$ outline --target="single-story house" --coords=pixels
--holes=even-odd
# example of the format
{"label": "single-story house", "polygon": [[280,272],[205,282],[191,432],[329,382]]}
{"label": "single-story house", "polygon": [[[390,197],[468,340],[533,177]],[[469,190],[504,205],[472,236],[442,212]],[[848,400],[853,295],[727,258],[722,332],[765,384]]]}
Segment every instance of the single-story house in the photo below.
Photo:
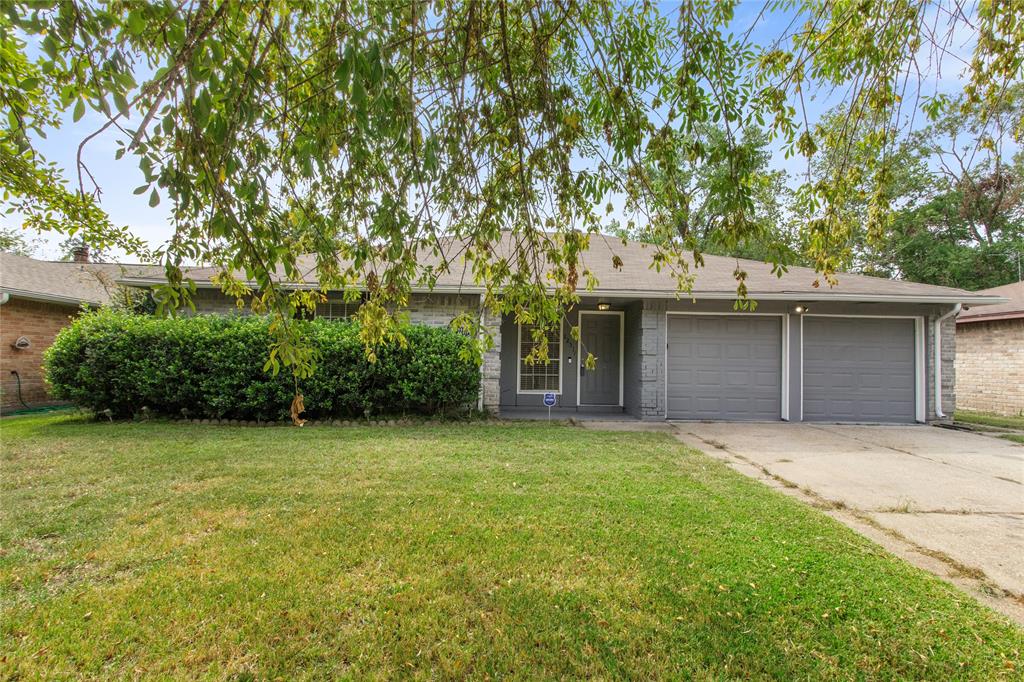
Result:
{"label": "single-story house", "polygon": [[74,261],[64,262],[44,261],[0,251],[0,411],[7,412],[51,403],[42,372],[42,354],[52,343],[58,332],[83,308],[108,304],[118,287],[115,280],[126,275],[151,275],[164,270],[160,267],[89,263],[88,250],[78,250]]}
{"label": "single-story house", "polygon": [[957,398],[958,408],[1008,415],[1024,415],[1024,281],[975,292],[981,295],[998,296],[1006,299],[1006,303],[966,309],[957,319],[956,334],[958,339],[956,356]]}
{"label": "single-story house", "polygon": [[[705,255],[705,266],[697,268],[691,294],[679,296],[676,277],[651,267],[652,246],[594,235],[581,263],[600,281],[595,289],[581,293],[581,304],[568,312],[560,331],[549,336],[549,364],[523,362],[532,347],[531,333],[510,316],[483,320],[493,331],[496,346],[487,353],[481,372],[481,408],[505,414],[541,411],[546,392],[556,394],[555,414],[620,413],[646,420],[757,420],[914,423],[942,419],[954,411],[955,315],[961,305],[979,306],[1003,301],[1000,297],[935,286],[841,273],[838,286],[815,285],[820,278],[811,268],[793,267],[779,278],[766,263]],[[417,289],[408,311],[412,322],[446,324],[461,311],[481,309],[481,287],[466,279],[461,268],[453,267],[430,288]],[[194,301],[200,313],[236,311],[235,301],[225,297],[211,281],[217,270],[198,268],[187,274],[199,288]],[[735,312],[737,266],[748,272],[749,297],[757,301],[756,312]],[[345,317],[353,311],[338,294],[317,309],[320,316]],[[160,278],[125,277],[122,284],[149,287]],[[597,369],[588,371],[581,362],[588,352],[597,357]],[[421,259],[423,268],[438,265],[432,254]],[[569,332],[575,324],[581,329],[578,342]],[[320,288],[315,280],[301,286]],[[311,259],[305,272],[315,272]]]}

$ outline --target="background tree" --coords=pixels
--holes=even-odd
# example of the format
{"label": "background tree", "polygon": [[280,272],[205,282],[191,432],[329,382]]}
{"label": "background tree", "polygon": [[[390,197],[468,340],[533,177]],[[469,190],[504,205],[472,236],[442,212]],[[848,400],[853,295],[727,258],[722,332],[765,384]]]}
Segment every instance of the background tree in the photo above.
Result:
{"label": "background tree", "polygon": [[1024,174],[1019,162],[1012,167],[1003,167],[998,174],[991,173],[965,181],[937,194],[922,204],[897,212],[890,233],[878,249],[879,260],[888,264],[889,273],[914,281],[975,290],[1020,281],[1021,261],[1024,257]]}
{"label": "background tree", "polygon": [[[1013,131],[1020,129],[1024,108],[1024,85],[1008,87],[999,108],[983,111],[967,104],[966,98],[937,102],[933,123],[902,140],[891,153],[892,166],[884,200],[892,207],[885,232],[872,236],[866,229],[872,189],[870,178],[862,175],[842,203],[835,206],[835,213],[851,225],[846,242],[835,246],[845,252],[852,266],[863,273],[975,290],[1019,280],[1018,260],[1024,237],[1024,156],[1017,149]],[[848,163],[848,155],[832,146],[825,146],[810,165],[816,182],[827,182],[837,165]],[[819,126],[825,139],[846,124],[849,113],[843,106],[827,115]],[[859,140],[853,146],[852,163],[863,164],[857,155],[870,148]]]}
{"label": "background tree", "polygon": [[681,148],[699,148],[705,153],[697,160],[685,159],[680,167],[659,167],[653,164],[648,172],[655,194],[676,195],[684,209],[676,215],[676,224],[648,224],[634,228],[630,233],[632,237],[653,243],[668,243],[680,239],[694,252],[733,256],[783,264],[799,260],[798,243],[786,210],[790,200],[789,178],[784,171],[771,169],[770,138],[764,131],[754,125],[746,127],[731,141],[725,129],[718,126],[698,126],[690,136],[679,135],[675,145]]}
{"label": "background tree", "polygon": [[[664,14],[654,3],[607,0],[469,0],[465,2],[266,0],[159,0],[97,4],[71,1],[55,3],[7,2],[0,24],[0,97],[7,115],[0,137],[0,180],[12,203],[35,227],[82,235],[91,245],[142,250],[126,230],[112,227],[95,200],[100,191],[79,155],[73,192],[31,145],[68,110],[76,121],[92,108],[121,139],[119,158],[134,158],[147,180],[136,192],[171,204],[175,235],[154,254],[166,265],[168,284],[156,293],[161,307],[187,305],[190,289],[181,264],[199,260],[219,266],[225,293],[253,297],[255,309],[273,314],[270,368],[289,364],[298,379],[312,372],[316,357],[290,320],[317,295],[280,286],[303,279],[295,246],[281,239],[284,232],[302,233],[324,289],[364,286],[369,296],[358,314],[368,354],[381,342],[402,339],[390,311],[407,302],[413,284],[430,285],[436,273],[417,271],[418,256],[433,251],[447,266],[464,258],[469,279],[485,288],[484,306],[537,324],[537,358],[546,358],[545,333],[594,281],[581,257],[610,200],[618,200],[626,218],[668,236],[652,250],[653,264],[676,275],[684,291],[699,260],[699,240],[734,248],[758,233],[756,160],[742,142],[742,131],[755,125],[784,152],[810,158],[824,146],[847,151],[823,182],[802,182],[794,199],[807,222],[805,253],[827,283],[844,260],[852,226],[841,208],[867,177],[866,230],[877,238],[890,228],[893,150],[909,124],[904,95],[922,75],[922,54],[942,55],[954,35],[967,30],[977,45],[966,73],[965,101],[982,112],[999,108],[1007,85],[1020,79],[1024,26],[1017,0],[984,1],[969,18],[957,2],[811,0],[768,4],[754,24],[774,19],[785,28],[755,43],[750,30],[735,31],[734,2],[692,2]],[[718,218],[704,235],[670,231],[688,220],[689,199],[653,174],[704,162],[728,171],[714,186]],[[825,139],[805,114],[806,97],[839,89],[849,109],[848,123]],[[704,146],[699,132],[709,125],[723,130],[723,142]],[[511,233],[509,253],[494,251],[502,231]],[[475,333],[478,321],[466,316],[458,324]],[[737,295],[745,294],[744,274],[737,271]]]}
{"label": "background tree", "polygon": [[18,255],[30,257],[36,256],[42,246],[42,240],[20,228],[0,226],[0,250]]}

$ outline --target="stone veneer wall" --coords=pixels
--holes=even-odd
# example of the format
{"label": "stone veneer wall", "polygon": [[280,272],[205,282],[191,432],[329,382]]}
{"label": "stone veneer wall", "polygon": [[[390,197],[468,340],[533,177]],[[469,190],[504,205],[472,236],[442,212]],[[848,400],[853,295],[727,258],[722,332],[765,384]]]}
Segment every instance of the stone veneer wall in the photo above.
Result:
{"label": "stone veneer wall", "polygon": [[958,404],[961,408],[1005,415],[1019,415],[1024,413],[1024,318],[1005,320],[981,321],[958,324],[956,330],[957,336],[956,369],[958,386],[957,395]]}
{"label": "stone veneer wall", "polygon": [[663,300],[649,300],[643,302],[640,325],[642,335],[640,364],[641,370],[641,382],[639,415],[641,419],[664,419],[666,414],[665,367],[666,330],[667,320],[666,316],[667,302]]}
{"label": "stone veneer wall", "polygon": [[[942,410],[946,419],[951,419],[957,405],[957,389],[958,381],[956,365],[956,356],[958,343],[957,334],[958,330],[954,317],[949,317],[942,323],[941,334],[941,352],[942,374],[941,378]],[[933,315],[925,318],[926,324],[926,414],[929,421],[938,419],[935,409],[934,393],[935,389],[934,339],[934,323],[938,316]]]}

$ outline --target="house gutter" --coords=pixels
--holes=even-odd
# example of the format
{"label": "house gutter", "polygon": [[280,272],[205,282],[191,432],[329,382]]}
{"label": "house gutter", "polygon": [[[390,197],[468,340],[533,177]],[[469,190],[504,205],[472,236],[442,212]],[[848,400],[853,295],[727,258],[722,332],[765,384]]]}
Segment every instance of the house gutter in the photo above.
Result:
{"label": "house gutter", "polygon": [[933,345],[934,353],[934,407],[936,418],[942,419],[946,416],[942,409],[942,389],[941,336],[941,326],[944,321],[959,314],[962,309],[962,303],[957,303],[949,312],[935,319],[933,331],[934,341]]}
{"label": "house gutter", "polygon": [[28,291],[8,287],[4,287],[0,297],[3,297],[0,304],[6,303],[13,297],[40,302],[53,303],[74,306],[86,305],[93,306],[100,306],[100,302],[84,300],[80,298]]}

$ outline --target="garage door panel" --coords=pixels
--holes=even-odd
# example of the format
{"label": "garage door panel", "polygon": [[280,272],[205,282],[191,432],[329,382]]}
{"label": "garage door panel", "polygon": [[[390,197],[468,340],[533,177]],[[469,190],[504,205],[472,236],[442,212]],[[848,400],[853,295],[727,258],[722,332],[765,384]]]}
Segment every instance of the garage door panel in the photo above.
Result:
{"label": "garage door panel", "polygon": [[697,346],[698,350],[695,357],[703,359],[717,359],[722,357],[722,350],[721,346],[713,344],[702,343]]}
{"label": "garage door panel", "polygon": [[[668,418],[680,419],[772,420],[781,418],[781,321],[779,317],[734,315],[712,316],[670,315],[668,319],[668,361],[667,376]],[[694,353],[679,352],[684,346],[699,349]]]}
{"label": "garage door panel", "polygon": [[893,318],[817,318],[809,316],[803,319],[803,418],[807,421],[838,421],[913,422],[916,416],[915,328],[913,319]]}

